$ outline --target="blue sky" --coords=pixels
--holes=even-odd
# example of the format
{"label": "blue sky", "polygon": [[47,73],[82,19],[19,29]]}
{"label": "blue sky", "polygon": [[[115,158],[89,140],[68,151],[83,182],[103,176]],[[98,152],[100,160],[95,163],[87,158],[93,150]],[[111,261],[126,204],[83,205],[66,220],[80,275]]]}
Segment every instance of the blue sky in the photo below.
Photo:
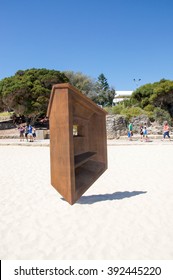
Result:
{"label": "blue sky", "polygon": [[59,70],[60,71],[69,70],[82,73],[96,79],[102,72],[107,79],[110,86],[112,86],[117,90],[135,90],[136,84],[132,79],[141,79],[138,86],[148,83],[152,83],[158,81],[163,78],[173,80],[173,0],[167,0],[64,0],[0,0],[0,79],[14,75],[17,70],[23,70],[31,68],[43,68]]}

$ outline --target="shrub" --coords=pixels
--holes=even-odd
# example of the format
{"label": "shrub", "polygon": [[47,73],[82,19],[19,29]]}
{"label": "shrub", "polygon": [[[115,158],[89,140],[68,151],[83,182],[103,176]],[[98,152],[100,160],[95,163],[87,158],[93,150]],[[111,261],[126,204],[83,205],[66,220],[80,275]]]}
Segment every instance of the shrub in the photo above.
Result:
{"label": "shrub", "polygon": [[168,111],[158,108],[155,108],[153,114],[154,119],[158,122],[160,123],[158,124],[163,124],[164,121],[169,121],[167,122],[171,124],[171,117],[169,113],[168,112]]}
{"label": "shrub", "polygon": [[124,108],[124,104],[122,103],[120,103],[118,104],[113,107],[112,108],[112,113],[115,114],[121,114],[121,112]]}
{"label": "shrub", "polygon": [[128,108],[123,108],[125,109],[121,110],[121,114],[124,115],[127,119],[131,119],[130,118],[138,116],[144,114],[144,110],[143,110],[139,107],[132,107]]}
{"label": "shrub", "polygon": [[114,107],[107,106],[109,107],[104,107],[104,109],[108,114],[112,114],[112,108]]}
{"label": "shrub", "polygon": [[148,105],[144,107],[144,110],[148,112],[153,112],[155,108],[153,105],[149,104]]}

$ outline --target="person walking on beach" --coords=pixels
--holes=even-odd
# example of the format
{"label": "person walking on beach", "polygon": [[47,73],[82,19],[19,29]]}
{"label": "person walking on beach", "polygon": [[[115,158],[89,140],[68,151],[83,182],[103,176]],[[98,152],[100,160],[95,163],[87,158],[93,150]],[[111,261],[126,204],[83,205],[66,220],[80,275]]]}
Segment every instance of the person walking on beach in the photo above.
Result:
{"label": "person walking on beach", "polygon": [[130,122],[128,126],[128,136],[129,140],[132,140],[133,132],[133,126],[131,122]]}
{"label": "person walking on beach", "polygon": [[145,141],[148,141],[148,136],[147,123],[144,123],[143,130],[143,135],[145,139]]}
{"label": "person walking on beach", "polygon": [[163,137],[162,142],[166,137],[166,135],[169,139],[170,140],[169,130],[170,130],[167,120],[164,124],[163,129]]}

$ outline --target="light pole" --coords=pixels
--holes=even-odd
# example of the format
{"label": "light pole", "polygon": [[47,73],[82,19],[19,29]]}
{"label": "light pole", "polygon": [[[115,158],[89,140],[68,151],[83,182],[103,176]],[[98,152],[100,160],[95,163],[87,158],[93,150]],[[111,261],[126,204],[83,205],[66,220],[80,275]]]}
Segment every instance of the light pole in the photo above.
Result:
{"label": "light pole", "polygon": [[139,79],[135,79],[135,77],[133,80],[136,86],[137,89],[138,86],[140,81],[141,81],[140,77]]}

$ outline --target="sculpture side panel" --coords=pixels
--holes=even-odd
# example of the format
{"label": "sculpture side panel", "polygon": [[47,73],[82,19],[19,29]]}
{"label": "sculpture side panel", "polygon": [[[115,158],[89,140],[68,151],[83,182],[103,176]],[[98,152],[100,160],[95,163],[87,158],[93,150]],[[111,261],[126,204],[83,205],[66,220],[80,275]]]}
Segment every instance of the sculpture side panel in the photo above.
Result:
{"label": "sculpture side panel", "polygon": [[55,90],[51,110],[50,117],[50,151],[51,173],[51,183],[56,190],[71,204],[73,202],[74,184],[74,156],[72,147],[73,143],[72,126],[72,118],[70,100],[71,98],[68,93],[68,90],[60,90],[62,91]]}

